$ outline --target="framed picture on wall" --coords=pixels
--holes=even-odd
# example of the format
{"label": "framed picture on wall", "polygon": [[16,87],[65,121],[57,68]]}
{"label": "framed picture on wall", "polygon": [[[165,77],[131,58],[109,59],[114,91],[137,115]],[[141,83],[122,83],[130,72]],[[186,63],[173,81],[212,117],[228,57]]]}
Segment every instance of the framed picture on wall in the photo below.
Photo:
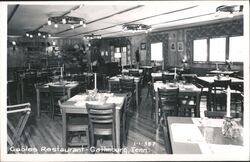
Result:
{"label": "framed picture on wall", "polygon": [[184,50],[183,43],[184,42],[178,42],[178,46],[177,44],[178,48],[178,51],[183,51]]}
{"label": "framed picture on wall", "polygon": [[146,50],[146,43],[141,43],[141,50]]}
{"label": "framed picture on wall", "polygon": [[172,51],[176,51],[176,43],[175,42],[171,42],[170,45],[170,50]]}

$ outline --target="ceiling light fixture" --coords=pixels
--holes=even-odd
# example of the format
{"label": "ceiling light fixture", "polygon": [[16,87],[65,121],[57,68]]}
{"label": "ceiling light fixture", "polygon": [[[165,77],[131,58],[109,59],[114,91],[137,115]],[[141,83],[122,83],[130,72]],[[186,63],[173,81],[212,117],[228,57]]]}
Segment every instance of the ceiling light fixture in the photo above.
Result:
{"label": "ceiling light fixture", "polygon": [[83,39],[101,39],[102,38],[101,35],[89,34],[91,35],[85,35],[84,34]]}
{"label": "ceiling light fixture", "polygon": [[46,32],[38,31],[29,31],[28,33],[27,31],[25,35],[27,35],[25,36],[30,38],[37,37],[44,38],[48,37],[52,37],[50,36],[52,35]]}
{"label": "ceiling light fixture", "polygon": [[66,16],[54,16],[56,17],[52,17],[48,18],[48,25],[51,25],[52,23],[56,24],[54,25],[57,29],[59,23],[60,24],[70,24],[71,26],[72,29],[75,27],[72,27],[73,26],[77,24],[82,25],[84,27],[86,27],[86,20],[83,18],[78,17]]}
{"label": "ceiling light fixture", "polygon": [[228,17],[232,18],[234,16],[234,12],[235,13],[239,12],[238,13],[243,11],[243,5],[235,5],[229,6],[223,5],[221,6],[220,6],[216,8],[216,15],[214,16],[218,16],[222,13],[228,13]]}
{"label": "ceiling light fixture", "polygon": [[143,32],[147,33],[152,30],[151,26],[143,24],[124,24],[122,27],[122,29],[125,33],[126,31],[130,32],[134,32],[132,33],[138,32],[145,31]]}

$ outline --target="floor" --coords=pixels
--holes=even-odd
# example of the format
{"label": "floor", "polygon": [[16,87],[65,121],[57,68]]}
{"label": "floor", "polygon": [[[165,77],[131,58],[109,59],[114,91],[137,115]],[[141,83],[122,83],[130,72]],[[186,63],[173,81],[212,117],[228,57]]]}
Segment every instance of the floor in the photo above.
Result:
{"label": "floor", "polygon": [[[36,112],[36,97],[34,93],[33,95],[27,96],[26,101],[31,103],[32,107],[32,112],[28,123],[23,134],[21,140],[21,146],[8,153],[30,154],[37,153],[41,154],[45,154],[78,153],[89,153],[89,151],[84,148],[74,148],[74,151],[70,150],[65,151],[60,150],[62,146],[62,120],[60,116],[52,120],[46,113],[42,113],[41,118],[37,120],[35,116]],[[122,152],[124,154],[165,154],[169,151],[165,149],[163,132],[161,128],[157,131],[154,119],[151,118],[151,99],[147,95],[147,87],[142,88],[142,98],[140,106],[138,113],[133,114],[130,119],[130,124],[128,138],[128,142],[127,146],[124,146]],[[106,140],[104,139],[102,143],[98,142],[96,147],[102,148],[107,145],[110,146],[111,142],[110,140]],[[206,101],[202,97],[201,106],[201,117],[205,115],[203,112],[206,108]],[[104,153],[100,151],[99,153]]]}

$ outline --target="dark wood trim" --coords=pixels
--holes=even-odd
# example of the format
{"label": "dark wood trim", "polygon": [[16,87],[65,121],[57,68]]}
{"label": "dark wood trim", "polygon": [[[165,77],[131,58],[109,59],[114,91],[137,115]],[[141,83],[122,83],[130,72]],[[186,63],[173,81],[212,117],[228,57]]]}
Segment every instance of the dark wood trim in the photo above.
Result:
{"label": "dark wood trim", "polygon": [[20,5],[15,5],[14,9],[13,10],[8,19],[8,23],[9,23],[15,14],[19,6]]}

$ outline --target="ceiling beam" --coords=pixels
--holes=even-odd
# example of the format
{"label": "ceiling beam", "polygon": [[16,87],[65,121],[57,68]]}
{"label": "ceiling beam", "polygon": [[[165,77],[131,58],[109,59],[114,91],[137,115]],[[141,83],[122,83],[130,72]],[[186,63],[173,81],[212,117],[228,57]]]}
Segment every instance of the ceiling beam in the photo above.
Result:
{"label": "ceiling beam", "polygon": [[[125,23],[132,23],[143,20],[151,18],[160,16],[169,14],[182,11],[191,9],[199,6],[197,5],[189,7],[176,10],[168,12],[155,15],[150,16],[135,20],[128,22]],[[86,32],[81,33],[74,35],[69,36],[66,38],[74,37],[79,35],[88,34],[94,32],[108,29],[118,26],[125,24],[124,23],[120,24],[114,25],[100,29],[98,29]]]}
{"label": "ceiling beam", "polygon": [[[86,25],[90,25],[89,24],[103,20],[117,15],[120,14],[133,10],[138,8],[143,7],[143,5],[139,5],[125,10],[120,11],[116,13],[103,17],[100,18],[86,23]],[[70,27],[69,29],[63,30],[65,31],[61,31],[59,32],[54,34],[59,34],[72,30]],[[78,25],[80,26],[76,26],[75,29],[80,28],[78,27],[82,27],[82,25]]]}
{"label": "ceiling beam", "polygon": [[19,6],[20,5],[15,5],[15,6],[8,19],[8,25],[9,23],[16,12]]}
{"label": "ceiling beam", "polygon": [[[209,14],[205,14],[194,16],[183,18],[174,20],[163,22],[150,25],[152,26],[164,24],[175,22],[185,20],[196,18],[210,15],[215,14],[213,13],[207,13]],[[116,31],[114,32],[108,32],[101,35],[103,35],[112,34],[122,32],[124,31]]]}

